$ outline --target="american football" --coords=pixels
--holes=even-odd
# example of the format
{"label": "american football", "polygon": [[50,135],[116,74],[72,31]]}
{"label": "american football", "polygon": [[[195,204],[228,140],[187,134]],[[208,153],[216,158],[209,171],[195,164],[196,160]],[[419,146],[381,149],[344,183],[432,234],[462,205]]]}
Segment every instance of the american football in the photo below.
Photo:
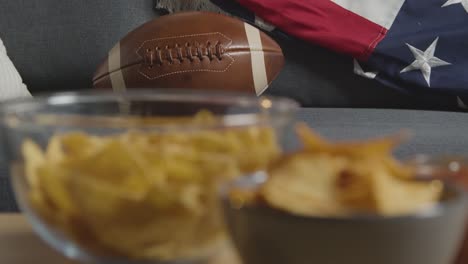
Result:
{"label": "american football", "polygon": [[110,51],[107,57],[97,69],[93,78],[94,88],[109,88],[119,91],[132,88],[175,88],[217,90],[253,93],[259,95],[263,93],[280,72],[284,64],[284,58],[280,46],[272,39],[254,26],[237,19],[221,14],[205,12],[184,12],[160,17],[144,24],[131,32],[117,43]]}

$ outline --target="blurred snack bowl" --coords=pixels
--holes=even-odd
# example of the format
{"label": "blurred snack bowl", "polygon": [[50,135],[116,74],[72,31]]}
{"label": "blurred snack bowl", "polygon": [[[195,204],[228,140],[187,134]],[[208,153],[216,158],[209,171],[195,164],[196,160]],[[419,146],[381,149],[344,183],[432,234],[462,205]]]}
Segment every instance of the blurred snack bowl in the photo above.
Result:
{"label": "blurred snack bowl", "polygon": [[[295,215],[263,205],[241,205],[234,203],[228,198],[223,201],[225,217],[229,232],[245,264],[278,264],[282,263],[295,264],[324,263],[371,264],[412,264],[416,263],[435,264],[451,264],[457,252],[465,229],[465,223],[467,215],[467,201],[464,193],[458,188],[446,184],[441,202],[432,208],[403,216],[389,217],[377,216],[317,217]],[[258,174],[237,180],[229,186],[233,188],[257,188],[266,176]]]}
{"label": "blurred snack bowl", "polygon": [[467,218],[467,200],[465,192],[458,185],[430,177],[421,180],[418,174],[419,168],[400,163],[392,157],[391,152],[401,139],[394,136],[360,142],[329,142],[300,124],[297,131],[304,148],[282,157],[265,172],[251,175],[232,181],[221,189],[225,216],[230,234],[245,264],[269,264],[284,263],[295,264],[318,263],[378,264],[451,264],[455,258],[462,239]]}
{"label": "blurred snack bowl", "polygon": [[[37,233],[47,242],[66,256],[86,262],[137,263],[149,261],[173,262],[206,259],[216,252],[217,247],[226,241],[225,232],[216,189],[220,182],[251,172],[263,169],[282,152],[277,134],[290,120],[297,106],[288,100],[238,95],[180,91],[143,91],[123,93],[103,92],[60,94],[6,103],[3,107],[3,119],[8,148],[7,157],[12,169],[12,180],[18,203]],[[263,99],[271,101],[267,108],[262,106]],[[269,119],[272,112],[276,112],[275,120]],[[123,101],[127,107],[122,108]]]}

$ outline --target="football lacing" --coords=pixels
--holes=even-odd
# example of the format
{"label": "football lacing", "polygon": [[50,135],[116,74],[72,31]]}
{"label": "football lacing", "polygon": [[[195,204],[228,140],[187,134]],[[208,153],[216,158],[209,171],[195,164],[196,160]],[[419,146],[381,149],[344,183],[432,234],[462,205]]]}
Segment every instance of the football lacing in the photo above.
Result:
{"label": "football lacing", "polygon": [[216,59],[221,61],[224,54],[225,50],[221,43],[218,41],[214,46],[211,42],[207,42],[205,46],[200,45],[197,41],[193,46],[187,42],[183,47],[176,43],[174,47],[166,46],[162,49],[159,47],[151,48],[147,48],[144,55],[144,64],[151,68],[155,65],[162,66],[165,62],[171,65],[178,61],[181,65],[187,58],[190,62],[194,62],[195,58],[202,62],[206,57],[210,62]]}

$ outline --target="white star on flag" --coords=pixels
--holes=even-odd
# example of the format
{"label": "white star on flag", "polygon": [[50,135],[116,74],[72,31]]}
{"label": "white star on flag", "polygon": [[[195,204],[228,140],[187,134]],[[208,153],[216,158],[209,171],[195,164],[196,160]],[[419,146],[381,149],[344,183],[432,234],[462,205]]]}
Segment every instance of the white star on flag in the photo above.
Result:
{"label": "white star on flag", "polygon": [[430,87],[430,80],[432,68],[434,68],[442,66],[451,65],[451,63],[445,61],[438,58],[434,56],[438,41],[439,37],[437,37],[428,48],[424,52],[414,47],[407,43],[406,44],[409,48],[416,60],[411,64],[403,69],[400,73],[403,73],[415,70],[420,70],[424,77],[429,87]]}
{"label": "white star on flag", "polygon": [[460,97],[457,97],[457,103],[459,107],[464,109],[468,109],[468,106],[462,101]]}
{"label": "white star on flag", "polygon": [[354,73],[360,76],[371,79],[375,79],[378,73],[379,72],[368,72],[364,71],[360,64],[359,63],[355,58],[353,61],[354,69]]}
{"label": "white star on flag", "polygon": [[462,4],[462,5],[468,14],[468,0],[449,0],[441,7],[445,7],[456,4]]}

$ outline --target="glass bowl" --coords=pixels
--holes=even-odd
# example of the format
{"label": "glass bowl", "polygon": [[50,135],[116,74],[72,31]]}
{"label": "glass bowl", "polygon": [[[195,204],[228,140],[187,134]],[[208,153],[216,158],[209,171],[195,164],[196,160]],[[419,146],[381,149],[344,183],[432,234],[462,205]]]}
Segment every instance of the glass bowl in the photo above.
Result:
{"label": "glass bowl", "polygon": [[[12,174],[11,178],[18,205],[40,237],[67,257],[89,263],[197,263],[207,260],[225,240],[222,217],[217,202],[217,187],[226,175],[234,177],[246,170],[261,170],[268,155],[280,150],[283,132],[294,119],[298,105],[289,99],[270,97],[258,97],[241,94],[162,89],[158,90],[134,90],[126,92],[92,91],[46,95],[34,98],[9,101],[1,106],[3,135],[7,160]],[[229,151],[235,151],[237,159],[232,159]]]}
{"label": "glass bowl", "polygon": [[462,241],[468,210],[468,197],[459,186],[446,182],[442,199],[438,204],[433,207],[406,215],[387,217],[376,215],[356,215],[343,217],[309,216],[298,215],[275,209],[265,204],[261,199],[257,202],[247,202],[229,197],[232,191],[243,193],[255,193],[267,180],[269,176],[266,172],[258,172],[223,183],[220,188],[219,195],[222,202],[225,220],[230,237],[244,264],[268,263],[273,264],[343,263],[352,264],[412,264],[416,263],[435,264],[448,264],[453,262]]}
{"label": "glass bowl", "polygon": [[[447,155],[439,156],[434,156],[422,154],[413,156],[407,160],[407,163],[412,165],[419,169],[417,172],[422,178],[438,178],[456,185],[460,186],[464,191],[468,193],[468,158],[465,156],[451,156]],[[467,227],[465,231],[464,240],[460,249],[458,255],[454,264],[463,264],[468,263],[468,221],[467,223]]]}

